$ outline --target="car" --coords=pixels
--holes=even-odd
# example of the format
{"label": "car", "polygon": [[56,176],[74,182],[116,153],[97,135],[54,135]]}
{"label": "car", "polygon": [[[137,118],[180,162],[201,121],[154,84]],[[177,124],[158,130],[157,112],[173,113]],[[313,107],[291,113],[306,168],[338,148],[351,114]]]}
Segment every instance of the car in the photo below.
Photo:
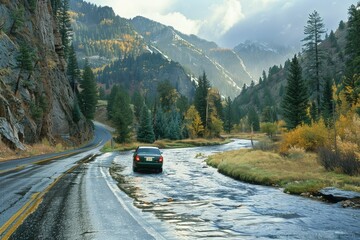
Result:
{"label": "car", "polygon": [[158,147],[146,146],[138,146],[134,152],[133,157],[133,171],[136,172],[140,169],[155,170],[157,170],[160,174],[163,170],[163,165],[164,159],[162,155],[162,153]]}

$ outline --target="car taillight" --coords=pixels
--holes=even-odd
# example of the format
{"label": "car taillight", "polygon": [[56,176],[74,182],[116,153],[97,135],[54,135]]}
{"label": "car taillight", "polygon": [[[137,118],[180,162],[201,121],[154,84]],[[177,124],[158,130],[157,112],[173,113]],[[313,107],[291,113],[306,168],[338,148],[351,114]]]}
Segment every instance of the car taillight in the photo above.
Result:
{"label": "car taillight", "polygon": [[140,158],[137,154],[135,157],[135,161],[140,161]]}
{"label": "car taillight", "polygon": [[161,156],[160,155],[159,162],[163,162],[163,157]]}

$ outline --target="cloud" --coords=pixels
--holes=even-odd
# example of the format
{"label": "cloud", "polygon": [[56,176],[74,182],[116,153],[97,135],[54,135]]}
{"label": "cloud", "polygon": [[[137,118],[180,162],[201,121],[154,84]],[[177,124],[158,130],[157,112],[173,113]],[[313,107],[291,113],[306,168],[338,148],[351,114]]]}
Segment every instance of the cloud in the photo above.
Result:
{"label": "cloud", "polygon": [[242,7],[239,0],[223,0],[214,4],[213,4],[208,7],[208,12],[207,16],[203,19],[202,24],[199,30],[199,34],[203,37],[213,40],[217,40],[237,23],[245,17],[242,11]]}
{"label": "cloud", "polygon": [[172,26],[177,30],[181,32],[189,35],[192,34],[198,34],[200,28],[202,24],[202,21],[198,20],[193,20],[188,18],[181,13],[177,12],[172,12],[165,15],[161,15],[159,14],[153,15],[152,20],[154,20],[164,24],[168,26]]}

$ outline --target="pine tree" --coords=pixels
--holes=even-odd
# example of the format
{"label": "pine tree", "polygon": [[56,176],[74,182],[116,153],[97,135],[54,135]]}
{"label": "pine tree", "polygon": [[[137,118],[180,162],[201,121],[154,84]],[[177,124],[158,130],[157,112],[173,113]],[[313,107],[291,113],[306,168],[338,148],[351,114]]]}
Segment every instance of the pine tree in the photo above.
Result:
{"label": "pine tree", "polygon": [[202,74],[204,75],[199,77],[198,85],[196,89],[195,94],[194,104],[197,111],[199,112],[203,126],[207,127],[207,122],[208,100],[208,96],[210,85],[209,81],[207,79],[205,72]]}
{"label": "pine tree", "polygon": [[119,90],[116,95],[112,107],[113,116],[112,121],[115,125],[118,133],[117,141],[121,143],[125,143],[130,137],[131,130],[131,126],[133,122],[133,114],[132,110],[130,106],[130,98],[126,91],[123,90]]}
{"label": "pine tree", "polygon": [[308,122],[307,110],[308,104],[308,95],[306,86],[302,78],[301,68],[297,59],[296,54],[291,63],[287,79],[288,85],[287,84],[285,95],[283,99],[282,104],[283,116],[286,123],[288,129],[292,129],[301,124]]}
{"label": "pine tree", "polygon": [[60,2],[60,6],[57,19],[58,19],[59,29],[59,31],[61,35],[62,43],[64,47],[64,52],[66,59],[68,55],[70,47],[70,34],[72,30],[71,28],[71,24],[69,12],[69,0],[63,0]]}
{"label": "pine tree", "polygon": [[95,77],[91,69],[87,60],[86,60],[83,74],[82,79],[80,86],[82,90],[80,94],[80,107],[82,112],[87,119],[93,119],[95,113],[97,101],[97,88],[95,80]]}
{"label": "pine tree", "polygon": [[24,13],[25,11],[23,5],[19,5],[19,7],[11,12],[11,16],[13,20],[13,22],[11,26],[10,31],[11,34],[15,33],[18,29],[24,25],[25,20]]}
{"label": "pine tree", "polygon": [[134,112],[137,122],[138,120],[139,122],[142,109],[145,104],[144,99],[140,92],[136,91],[135,91],[132,97],[132,103],[134,106]]}
{"label": "pine tree", "polygon": [[182,138],[181,123],[179,112],[174,108],[172,108],[171,111],[166,113],[166,123],[165,134],[165,138],[173,140],[178,140]]}
{"label": "pine tree", "polygon": [[248,112],[248,125],[255,131],[259,131],[260,129],[260,122],[259,117],[254,107],[250,107],[249,111]]}
{"label": "pine tree", "polygon": [[351,5],[348,12],[349,16],[348,21],[348,25],[346,39],[346,54],[348,55],[348,59],[346,63],[346,76],[351,77],[355,74],[360,74],[360,46],[359,48],[360,40],[360,2],[358,2],[357,6],[353,5]]}
{"label": "pine tree", "polygon": [[316,100],[318,111],[318,115],[320,115],[321,93],[321,83],[320,74],[323,55],[319,48],[319,45],[322,41],[321,36],[325,31],[323,20],[320,16],[317,11],[310,14],[308,19],[307,24],[304,29],[304,33],[306,36],[302,41],[306,42],[302,45],[305,47],[305,56],[308,60],[307,72],[313,83],[315,83],[315,89]]}
{"label": "pine tree", "polygon": [[114,85],[116,86],[113,86],[110,93],[108,97],[107,112],[107,116],[109,120],[111,120],[113,116],[113,111],[112,113],[113,107],[113,105],[115,101],[115,98],[117,94],[120,90],[119,86],[118,85]]}
{"label": "pine tree", "polygon": [[161,107],[157,108],[156,109],[154,119],[154,126],[153,126],[155,137],[156,139],[160,139],[165,138],[165,130],[168,124],[165,118],[165,115]]}
{"label": "pine tree", "polygon": [[322,104],[321,103],[322,111],[322,116],[324,120],[327,127],[330,127],[331,125],[331,121],[333,117],[333,103],[334,105],[333,98],[332,82],[330,78],[326,79],[323,91]]}
{"label": "pine tree", "polygon": [[71,45],[69,49],[68,60],[68,64],[67,73],[69,77],[70,83],[72,86],[73,91],[75,92],[76,86],[76,85],[80,79],[80,68],[79,70],[76,54],[73,45]]}
{"label": "pine tree", "polygon": [[230,133],[233,127],[233,103],[230,97],[228,97],[225,102],[224,117],[224,130],[228,133]]}
{"label": "pine tree", "polygon": [[15,87],[14,94],[16,95],[17,92],[19,88],[21,77],[22,72],[26,72],[30,74],[33,70],[33,58],[34,58],[33,54],[30,50],[29,46],[25,43],[22,43],[20,46],[20,52],[16,59],[18,64],[18,68],[20,68],[19,76],[18,77]]}
{"label": "pine tree", "polygon": [[155,137],[154,133],[151,119],[149,111],[146,105],[145,104],[141,112],[141,114],[140,125],[137,132],[137,140],[140,142],[148,143],[152,143],[155,141]]}
{"label": "pine tree", "polygon": [[345,90],[345,94],[347,102],[351,106],[355,105],[359,102],[360,98],[360,46],[359,48],[360,40],[360,2],[358,2],[356,6],[352,4],[348,11],[349,15],[347,32],[346,41],[347,39],[346,46],[347,59],[346,64],[346,75],[343,81],[343,83]]}

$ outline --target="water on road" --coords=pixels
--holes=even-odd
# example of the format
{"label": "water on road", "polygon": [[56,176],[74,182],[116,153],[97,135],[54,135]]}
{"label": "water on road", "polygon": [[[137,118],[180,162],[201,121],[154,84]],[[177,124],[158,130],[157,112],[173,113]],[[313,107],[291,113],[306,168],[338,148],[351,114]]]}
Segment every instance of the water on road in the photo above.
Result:
{"label": "water on road", "polygon": [[250,146],[250,141],[236,140],[229,144],[219,146],[163,150],[164,162],[164,170],[163,174],[147,173],[133,173],[132,168],[132,152],[110,154],[115,159],[111,168],[112,176],[116,178],[121,189],[134,199],[134,205],[138,208],[164,223],[169,231],[178,239],[274,239],[360,239],[360,211],[349,208],[345,209],[336,204],[329,204],[301,197],[286,194],[280,189],[249,184],[234,180],[218,173],[216,169],[207,166],[204,161],[206,156],[213,153],[231,150]]}

